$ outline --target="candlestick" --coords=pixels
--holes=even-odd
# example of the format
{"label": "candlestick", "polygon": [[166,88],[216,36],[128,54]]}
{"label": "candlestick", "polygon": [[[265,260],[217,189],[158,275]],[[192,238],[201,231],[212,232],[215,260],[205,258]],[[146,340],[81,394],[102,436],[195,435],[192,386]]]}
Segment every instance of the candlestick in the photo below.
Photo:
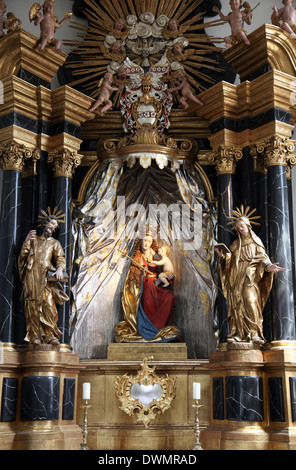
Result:
{"label": "candlestick", "polygon": [[84,408],[84,412],[83,429],[83,443],[80,444],[80,450],[89,450],[87,443],[87,436],[88,432],[87,425],[87,420],[88,408],[90,408],[92,406],[87,404],[89,403],[86,400],[84,405],[81,405],[81,408]]}
{"label": "candlestick", "polygon": [[194,428],[195,432],[195,437],[196,437],[194,445],[193,450],[203,450],[201,444],[199,440],[200,436],[199,415],[198,417],[199,409],[204,405],[200,405],[199,406],[198,401],[197,399],[194,405],[192,405],[195,409],[195,424]]}

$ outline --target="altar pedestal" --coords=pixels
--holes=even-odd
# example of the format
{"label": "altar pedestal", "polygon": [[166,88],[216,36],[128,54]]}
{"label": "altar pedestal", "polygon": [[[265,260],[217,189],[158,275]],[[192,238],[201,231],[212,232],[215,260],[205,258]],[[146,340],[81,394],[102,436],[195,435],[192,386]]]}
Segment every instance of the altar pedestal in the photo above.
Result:
{"label": "altar pedestal", "polygon": [[31,345],[24,351],[11,351],[6,347],[2,347],[0,359],[0,403],[1,407],[0,420],[0,450],[78,450],[82,441],[82,430],[76,423],[78,374],[81,369],[78,358],[75,354],[60,351],[58,346],[43,345],[39,346]]}
{"label": "altar pedestal", "polygon": [[187,360],[187,348],[186,343],[109,343],[107,353],[107,359],[112,360],[133,360],[137,359],[141,360],[145,357],[149,356],[153,356],[154,360]]}
{"label": "altar pedestal", "polygon": [[211,424],[201,433],[201,441],[205,450],[296,450],[295,406],[296,356],[295,342],[285,344],[274,341],[265,351],[243,349],[220,351],[211,355],[209,366],[210,370],[211,392]]}

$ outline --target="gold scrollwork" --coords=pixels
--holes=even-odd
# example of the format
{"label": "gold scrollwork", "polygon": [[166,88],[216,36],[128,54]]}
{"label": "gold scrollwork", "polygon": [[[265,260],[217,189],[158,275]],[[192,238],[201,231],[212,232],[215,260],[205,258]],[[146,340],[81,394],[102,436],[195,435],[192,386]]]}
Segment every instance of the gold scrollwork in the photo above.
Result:
{"label": "gold scrollwork", "polygon": [[234,174],[235,170],[236,162],[241,159],[243,155],[241,149],[233,147],[226,147],[220,146],[216,149],[208,156],[208,160],[214,164],[216,168],[218,175],[225,174]]}
{"label": "gold scrollwork", "polygon": [[141,370],[135,375],[128,375],[127,373],[120,377],[117,377],[115,383],[116,396],[119,400],[121,404],[120,408],[131,416],[136,415],[138,421],[142,422],[147,429],[151,420],[155,418],[158,414],[163,413],[171,406],[172,401],[176,395],[176,379],[168,376],[159,377],[155,372],[155,367],[149,367],[147,362],[153,360],[153,356],[145,357],[141,365]]}
{"label": "gold scrollwork", "polygon": [[262,154],[264,159],[264,164],[265,168],[271,166],[278,165],[287,166],[291,158],[295,156],[291,155],[294,150],[295,146],[293,142],[289,139],[280,137],[276,135],[270,139],[260,143],[256,144],[257,152],[258,154]]}
{"label": "gold scrollwork", "polygon": [[57,177],[61,176],[65,177],[72,178],[73,175],[76,169],[81,163],[82,155],[80,155],[75,151],[71,151],[65,147],[61,152],[55,150],[49,153],[48,156],[47,162],[53,164],[54,170],[54,176]]}
{"label": "gold scrollwork", "polygon": [[4,171],[9,170],[13,170],[22,172],[25,167],[25,163],[27,159],[31,159],[33,157],[34,159],[38,158],[38,154],[40,158],[40,156],[37,150],[27,148],[22,144],[21,144],[14,141],[6,143],[0,145],[0,168]]}

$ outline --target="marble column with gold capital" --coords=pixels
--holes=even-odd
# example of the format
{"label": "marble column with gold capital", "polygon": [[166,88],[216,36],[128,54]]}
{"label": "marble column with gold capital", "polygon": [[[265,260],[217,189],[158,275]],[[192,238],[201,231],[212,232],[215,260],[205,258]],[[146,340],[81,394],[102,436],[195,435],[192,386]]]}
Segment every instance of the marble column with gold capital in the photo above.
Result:
{"label": "marble column with gold capital", "polygon": [[[223,146],[221,145],[213,151],[209,157],[209,160],[215,165],[217,173],[217,184],[218,188],[217,192],[218,208],[218,241],[228,246],[231,244],[234,238],[233,234],[227,224],[229,220],[226,217],[231,216],[234,204],[233,199],[233,180],[237,161],[242,158],[242,150],[232,146]],[[228,331],[227,312],[227,307],[225,298],[220,287],[219,286],[218,303],[219,325],[220,339],[220,343],[226,343]]]}
{"label": "marble column with gold capital", "polygon": [[273,287],[271,295],[271,306],[273,318],[273,341],[275,345],[287,341],[295,341],[295,323],[294,300],[292,248],[291,249],[290,210],[287,177],[287,166],[292,153],[294,149],[294,144],[288,139],[275,135],[270,139],[257,146],[257,152],[263,154],[264,160],[264,164],[267,170],[268,210],[269,244],[269,254],[272,262],[277,262],[286,270],[275,275]]}
{"label": "marble column with gold capital", "polygon": [[[52,205],[62,211],[65,215],[65,224],[60,224],[59,230],[57,236],[64,250],[66,257],[66,270],[69,276],[69,282],[63,287],[70,298],[71,266],[71,249],[72,243],[71,236],[72,190],[72,177],[76,168],[81,164],[82,155],[79,155],[76,150],[71,150],[67,148],[63,147],[61,151],[57,149],[48,154],[47,162],[53,166],[53,184]],[[68,345],[69,341],[69,329],[70,303],[69,301],[58,307],[59,317],[58,327],[62,331],[63,335],[61,339],[62,344]]]}
{"label": "marble column with gold capital", "polygon": [[22,173],[25,168],[26,161],[36,157],[34,149],[30,149],[12,140],[0,145],[0,167],[3,171],[3,181],[1,211],[0,236],[1,249],[0,252],[0,276],[1,280],[0,285],[0,341],[6,344],[14,344],[16,332],[16,315],[18,300],[18,293],[19,279],[16,260],[20,249],[22,190]]}

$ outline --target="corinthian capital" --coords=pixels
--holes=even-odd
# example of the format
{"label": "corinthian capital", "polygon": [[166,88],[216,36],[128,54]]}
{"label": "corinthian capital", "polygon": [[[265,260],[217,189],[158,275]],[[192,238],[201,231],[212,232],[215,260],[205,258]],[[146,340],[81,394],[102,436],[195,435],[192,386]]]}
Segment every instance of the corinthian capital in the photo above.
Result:
{"label": "corinthian capital", "polygon": [[262,154],[264,159],[264,167],[267,168],[276,165],[287,166],[291,158],[291,155],[295,148],[294,144],[291,140],[277,136],[275,136],[270,139],[256,145],[257,151],[258,154]]}
{"label": "corinthian capital", "polygon": [[72,178],[73,175],[76,169],[81,163],[82,155],[80,155],[75,151],[71,151],[68,149],[64,148],[61,152],[57,150],[52,151],[48,155],[48,163],[52,163],[54,168],[54,176],[56,177],[61,176],[65,177]]}
{"label": "corinthian capital", "polygon": [[210,161],[215,165],[218,175],[225,174],[234,174],[235,172],[236,162],[241,159],[243,155],[241,149],[233,147],[229,147],[220,146],[216,149],[209,155],[208,160]]}
{"label": "corinthian capital", "polygon": [[3,171],[12,170],[23,172],[25,167],[25,163],[29,160],[33,158],[35,160],[40,158],[40,152],[35,149],[30,149],[21,144],[13,141],[6,143],[0,145],[0,167]]}

